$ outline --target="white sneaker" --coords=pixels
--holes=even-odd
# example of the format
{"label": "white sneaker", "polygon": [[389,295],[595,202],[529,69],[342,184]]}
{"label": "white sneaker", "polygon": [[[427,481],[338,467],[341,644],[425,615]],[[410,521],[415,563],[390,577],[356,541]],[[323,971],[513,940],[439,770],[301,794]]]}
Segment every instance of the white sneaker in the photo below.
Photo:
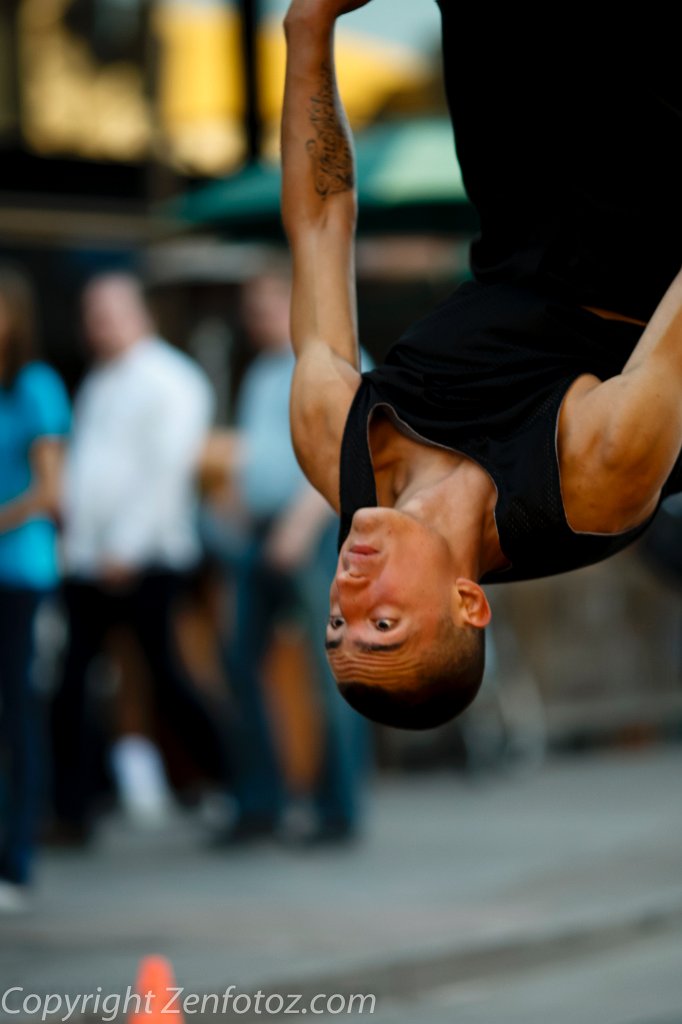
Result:
{"label": "white sneaker", "polygon": [[25,887],[18,884],[3,880],[0,880],[0,914],[7,913],[23,913],[29,909],[29,905],[24,891]]}
{"label": "white sneaker", "polygon": [[138,826],[157,827],[165,823],[171,818],[174,807],[174,801],[158,749],[147,737],[129,734],[118,739],[113,745],[110,756],[120,803],[126,816]]}

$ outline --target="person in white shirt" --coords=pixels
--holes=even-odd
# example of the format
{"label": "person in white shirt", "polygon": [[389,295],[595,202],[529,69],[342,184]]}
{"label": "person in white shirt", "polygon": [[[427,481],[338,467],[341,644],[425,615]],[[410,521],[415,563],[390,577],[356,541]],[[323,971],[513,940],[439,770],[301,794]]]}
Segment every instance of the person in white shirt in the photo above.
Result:
{"label": "person in white shirt", "polygon": [[107,273],[92,279],[84,291],[82,304],[85,333],[94,362],[76,397],[71,445],[67,454],[63,503],[63,541],[64,599],[70,631],[62,679],[52,705],[54,811],[66,837],[84,841],[91,835],[93,733],[88,724],[87,674],[112,624],[123,622],[133,630],[148,664],[159,708],[193,758],[214,777],[227,778],[224,737],[214,709],[209,709],[185,671],[174,648],[173,615],[175,600],[185,577],[197,564],[201,555],[196,518],[195,474],[198,459],[212,420],[214,400],[209,380],[196,363],[157,335],[139,282],[129,274]]}

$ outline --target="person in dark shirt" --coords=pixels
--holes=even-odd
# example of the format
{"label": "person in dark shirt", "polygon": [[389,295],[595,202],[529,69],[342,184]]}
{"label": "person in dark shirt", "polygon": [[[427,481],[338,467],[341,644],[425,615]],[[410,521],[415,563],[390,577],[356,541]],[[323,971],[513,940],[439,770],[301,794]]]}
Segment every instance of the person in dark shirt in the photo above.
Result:
{"label": "person in dark shirt", "polygon": [[292,337],[297,359],[291,393],[291,430],[297,457],[307,477],[340,515],[338,567],[331,588],[326,648],[340,692],[357,709],[375,721],[406,728],[428,728],[456,716],[472,702],[481,683],[490,608],[481,583],[524,579],[564,572],[604,559],[632,542],[647,528],[666,495],[682,490],[682,189],[682,107],[680,87],[665,58],[647,80],[631,78],[634,32],[601,39],[593,27],[562,25],[562,49],[540,46],[516,11],[491,29],[475,11],[441,0],[445,80],[462,176],[482,226],[471,247],[472,276],[400,337],[381,365],[362,374],[358,359],[353,246],[357,212],[353,147],[335,79],[333,41],[337,16],[362,6],[368,0],[292,0],[285,21],[288,49],[282,132],[282,214],[293,257]]}

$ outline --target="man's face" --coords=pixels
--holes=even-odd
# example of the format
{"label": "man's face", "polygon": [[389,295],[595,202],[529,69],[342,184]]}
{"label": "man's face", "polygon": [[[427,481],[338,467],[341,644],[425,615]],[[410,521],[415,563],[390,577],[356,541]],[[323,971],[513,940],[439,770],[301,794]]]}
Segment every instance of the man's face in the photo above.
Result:
{"label": "man's face", "polygon": [[106,359],[114,357],[124,351],[147,331],[146,312],[141,307],[140,300],[133,287],[128,285],[125,281],[114,278],[91,284],[85,291],[82,301],[83,322],[88,346],[96,357]]}
{"label": "man's face", "polygon": [[349,534],[340,550],[336,574],[330,590],[330,612],[326,640],[329,663],[337,680],[372,681],[379,677],[414,679],[416,669],[435,636],[444,613],[451,614],[455,575],[449,550],[443,537],[411,516],[390,508],[360,509],[354,516]]}
{"label": "man's face", "polygon": [[243,325],[253,345],[260,350],[277,350],[288,347],[290,335],[290,287],[286,281],[273,276],[254,279],[244,286],[240,304],[240,312]]}

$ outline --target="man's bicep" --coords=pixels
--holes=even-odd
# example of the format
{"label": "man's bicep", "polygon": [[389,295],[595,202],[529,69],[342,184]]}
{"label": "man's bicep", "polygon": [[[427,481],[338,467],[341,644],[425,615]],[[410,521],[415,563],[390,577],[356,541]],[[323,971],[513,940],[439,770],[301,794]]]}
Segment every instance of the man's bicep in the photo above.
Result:
{"label": "man's bicep", "polygon": [[322,342],[308,345],[297,361],[293,376],[290,399],[290,420],[292,441],[298,462],[309,481],[327,500],[338,514],[340,505],[339,488],[339,475],[341,443],[349,409],[360,382],[359,372]]}
{"label": "man's bicep", "polygon": [[620,374],[604,381],[587,374],[577,380],[566,395],[559,423],[559,446],[564,502],[569,521],[574,529],[614,532],[635,526],[649,514],[679,454],[682,441],[682,404],[673,380],[649,374]]}

